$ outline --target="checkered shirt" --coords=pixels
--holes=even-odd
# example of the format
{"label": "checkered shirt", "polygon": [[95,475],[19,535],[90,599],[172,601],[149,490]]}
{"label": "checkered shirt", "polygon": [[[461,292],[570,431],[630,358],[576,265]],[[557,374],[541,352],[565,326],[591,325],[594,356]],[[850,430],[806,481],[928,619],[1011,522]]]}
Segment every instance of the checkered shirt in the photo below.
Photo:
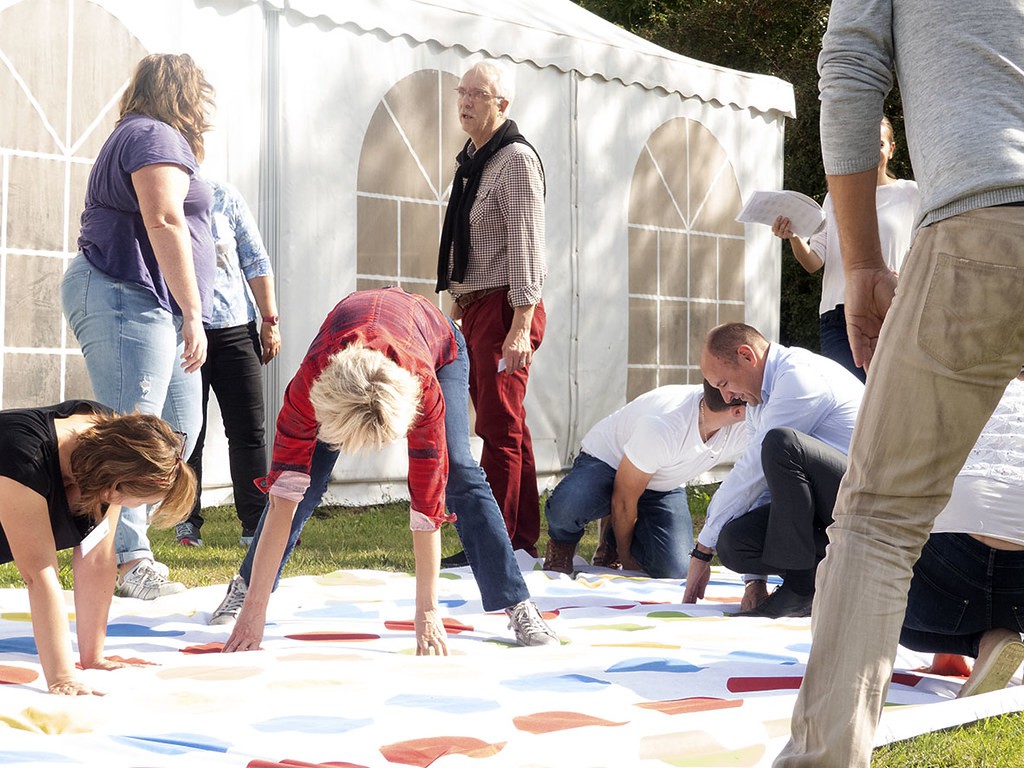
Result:
{"label": "checkered shirt", "polygon": [[[540,161],[532,149],[520,142],[504,146],[491,158],[483,170],[478,191],[470,213],[470,241],[469,260],[464,283],[451,282],[449,289],[453,296],[480,290],[509,286],[509,302],[514,307],[535,305],[540,302],[546,272],[545,237],[544,183]],[[448,272],[451,276],[453,258],[450,254]]]}

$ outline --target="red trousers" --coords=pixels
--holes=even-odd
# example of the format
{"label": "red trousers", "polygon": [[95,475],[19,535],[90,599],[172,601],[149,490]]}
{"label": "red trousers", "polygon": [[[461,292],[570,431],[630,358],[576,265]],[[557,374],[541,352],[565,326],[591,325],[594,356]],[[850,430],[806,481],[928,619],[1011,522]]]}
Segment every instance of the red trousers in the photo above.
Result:
{"label": "red trousers", "polygon": [[[463,311],[462,330],[466,340],[470,366],[470,393],[476,412],[475,432],[484,441],[481,463],[498,505],[501,509],[513,548],[522,549],[535,556],[540,529],[538,486],[531,437],[526,421],[525,400],[529,368],[510,373],[496,371],[502,356],[502,345],[511,326],[513,311],[503,290],[480,298]],[[542,302],[535,308],[530,332],[532,349],[536,351],[542,341],[546,324],[546,315]]]}

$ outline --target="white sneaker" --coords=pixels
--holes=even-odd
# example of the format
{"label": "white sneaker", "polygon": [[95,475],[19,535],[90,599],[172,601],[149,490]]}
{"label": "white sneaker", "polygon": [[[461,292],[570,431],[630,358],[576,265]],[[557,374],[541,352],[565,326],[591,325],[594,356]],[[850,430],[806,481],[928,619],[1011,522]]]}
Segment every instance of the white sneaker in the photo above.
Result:
{"label": "white sneaker", "polygon": [[166,565],[162,569],[151,559],[142,559],[131,569],[125,573],[118,576],[115,588],[115,594],[120,597],[132,598],[144,600],[152,600],[160,597],[178,593],[186,590],[185,585],[178,582],[170,581],[166,574]]}
{"label": "white sneaker", "polygon": [[529,600],[525,600],[505,610],[510,620],[508,627],[513,629],[518,643],[523,646],[560,645],[560,641],[556,634],[550,629],[540,614],[535,604]]}
{"label": "white sneaker", "polygon": [[240,575],[236,575],[228,585],[227,594],[215,611],[211,615],[208,624],[213,625],[221,625],[233,623],[237,617],[247,593],[247,586]]}

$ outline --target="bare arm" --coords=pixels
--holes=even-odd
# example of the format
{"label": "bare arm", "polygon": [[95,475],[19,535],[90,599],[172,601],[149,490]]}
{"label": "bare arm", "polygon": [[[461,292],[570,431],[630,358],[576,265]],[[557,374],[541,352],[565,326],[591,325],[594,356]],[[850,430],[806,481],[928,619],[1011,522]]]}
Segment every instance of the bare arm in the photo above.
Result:
{"label": "bare arm", "polygon": [[266,622],[266,613],[277,572],[286,547],[293,517],[299,503],[274,495],[270,495],[268,508],[257,547],[250,581],[245,599],[231,634],[224,646],[224,652],[259,650]]}
{"label": "bare arm", "polygon": [[631,546],[638,513],[637,504],[653,474],[642,472],[625,455],[620,463],[616,473],[611,500],[611,519],[616,541],[617,553],[624,569],[629,570],[643,570],[631,554]]}
{"label": "bare arm", "polygon": [[791,227],[791,222],[787,217],[779,216],[775,221],[772,227],[773,234],[789,242],[796,260],[809,273],[815,273],[823,267],[824,263],[818,254],[812,250],[808,242],[795,235]]}
{"label": "bare arm", "polygon": [[82,556],[80,547],[76,547],[73,554],[74,592],[76,615],[76,631],[79,649],[79,659],[83,668],[115,668],[123,665],[104,661],[103,652],[110,606],[113,593],[116,570],[114,539],[120,512],[120,506],[112,505],[106,513],[109,529],[107,535],[86,556]]}
{"label": "bare arm", "polygon": [[[262,318],[271,317],[278,318],[278,310],[276,302],[274,278],[271,274],[252,278],[248,282],[257,306]],[[271,361],[280,352],[280,337],[278,325],[260,321],[260,339],[262,350],[261,362],[265,365]]]}
{"label": "bare arm", "polygon": [[188,373],[198,370],[206,359],[206,338],[202,323],[202,309],[194,267],[190,234],[184,214],[184,201],[188,191],[190,176],[181,166],[162,163],[144,166],[132,174],[132,180],[139,202],[141,214],[162,276],[182,312],[184,343],[183,366]]}
{"label": "bare arm", "polygon": [[528,367],[531,362],[533,352],[530,338],[530,334],[535,305],[528,305],[515,307],[511,326],[502,347],[507,373]]}
{"label": "bare arm", "polygon": [[91,689],[77,680],[72,655],[67,613],[59,580],[55,544],[50,526],[46,500],[31,489],[9,478],[0,477],[0,524],[7,538],[15,564],[27,586],[35,643],[48,688],[54,694],[79,695],[92,693]]}
{"label": "bare arm", "polygon": [[876,204],[877,171],[873,170],[847,175],[829,175],[827,179],[835,211],[846,282],[845,308],[849,339],[855,362],[868,370],[884,318],[895,294],[896,278],[884,261],[879,237]]}
{"label": "bare arm", "polygon": [[422,531],[416,530],[412,531],[416,574],[416,609],[414,622],[417,642],[417,655],[448,655],[445,631],[438,610],[437,584],[440,565],[441,539],[440,529],[430,531]]}

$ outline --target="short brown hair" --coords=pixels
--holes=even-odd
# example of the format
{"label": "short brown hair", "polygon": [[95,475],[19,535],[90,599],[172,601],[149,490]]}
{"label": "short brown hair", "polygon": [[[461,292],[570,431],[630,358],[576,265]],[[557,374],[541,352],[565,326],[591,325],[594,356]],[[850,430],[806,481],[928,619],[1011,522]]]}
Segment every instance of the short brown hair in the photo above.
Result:
{"label": "short brown hair", "polygon": [[78,434],[78,442],[70,457],[71,472],[80,490],[79,510],[96,522],[102,518],[106,503],[104,497],[111,490],[130,496],[146,497],[162,495],[163,499],[150,521],[158,527],[169,527],[187,517],[191,512],[197,488],[196,478],[192,468],[181,459],[183,437],[161,419],[153,415],[135,413],[121,416],[97,415],[95,425]]}
{"label": "short brown hair", "polygon": [[742,323],[727,323],[712,328],[705,340],[705,348],[710,355],[728,364],[735,365],[737,361],[737,351],[740,346],[746,345],[751,347],[760,353],[768,346],[768,341],[755,327]]}
{"label": "short brown hair", "polygon": [[728,410],[733,407],[747,405],[744,401],[737,399],[730,402],[726,402],[723,397],[720,390],[716,388],[705,378],[703,382],[704,401],[707,409],[713,412],[723,412]]}
{"label": "short brown hair", "polygon": [[172,126],[185,138],[198,162],[204,160],[204,146],[203,135],[210,127],[209,117],[214,105],[214,90],[189,54],[152,54],[142,59],[138,64],[130,82],[120,100],[119,118],[123,119],[129,113],[142,114]]}

